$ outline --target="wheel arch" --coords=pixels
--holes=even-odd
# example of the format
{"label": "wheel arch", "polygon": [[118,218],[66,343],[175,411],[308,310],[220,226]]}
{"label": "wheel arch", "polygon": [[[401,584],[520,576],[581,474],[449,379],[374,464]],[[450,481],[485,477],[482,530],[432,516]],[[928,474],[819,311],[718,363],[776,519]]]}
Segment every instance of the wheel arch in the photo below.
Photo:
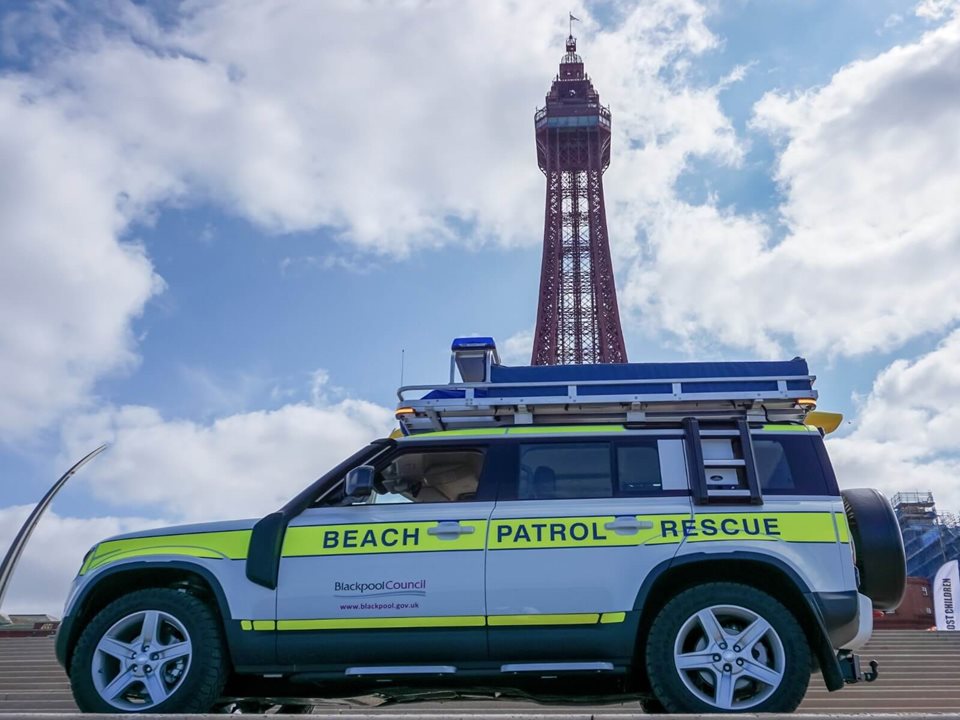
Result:
{"label": "wheel arch", "polygon": [[[753,587],[770,595],[779,601],[794,614],[808,639],[813,655],[829,690],[835,690],[843,686],[841,670],[819,609],[807,584],[794,569],[779,559],[760,553],[745,551],[735,551],[726,553],[697,553],[674,558],[661,563],[649,574],[638,592],[634,607],[639,614],[636,654],[643,652],[642,638],[646,638],[657,612],[676,594],[697,585],[714,582],[734,582]],[[637,667],[642,673],[643,663],[637,663]]]}
{"label": "wheel arch", "polygon": [[69,674],[73,651],[83,629],[94,615],[116,599],[137,590],[157,587],[182,588],[208,602],[216,611],[225,638],[229,638],[229,629],[226,622],[230,617],[229,605],[220,582],[210,570],[193,563],[182,561],[154,562],[147,561],[135,561],[115,565],[102,570],[95,579],[84,587],[72,605],[73,611],[62,623],[56,639],[56,654],[60,663]]}

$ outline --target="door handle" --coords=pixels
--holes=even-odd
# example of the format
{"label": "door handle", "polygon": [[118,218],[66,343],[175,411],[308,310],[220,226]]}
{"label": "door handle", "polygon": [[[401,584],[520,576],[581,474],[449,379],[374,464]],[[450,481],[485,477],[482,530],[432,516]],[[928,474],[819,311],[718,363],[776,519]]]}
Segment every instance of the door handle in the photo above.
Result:
{"label": "door handle", "polygon": [[427,530],[428,534],[440,537],[442,539],[452,539],[460,535],[471,534],[476,531],[476,527],[462,525],[458,522],[439,522],[436,526],[432,527]]}
{"label": "door handle", "polygon": [[614,531],[620,534],[635,534],[640,530],[653,528],[653,523],[649,521],[638,520],[633,517],[619,517],[614,520],[605,524],[605,529]]}

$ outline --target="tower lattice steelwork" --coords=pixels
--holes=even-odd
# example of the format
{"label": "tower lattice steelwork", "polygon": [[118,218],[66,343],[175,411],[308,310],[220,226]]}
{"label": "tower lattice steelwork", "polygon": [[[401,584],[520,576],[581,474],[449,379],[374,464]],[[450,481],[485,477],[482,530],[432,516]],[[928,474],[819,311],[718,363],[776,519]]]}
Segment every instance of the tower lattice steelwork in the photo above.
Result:
{"label": "tower lattice steelwork", "polygon": [[611,116],[609,108],[601,105],[599,96],[585,72],[582,60],[576,52],[576,40],[571,33],[566,42],[566,51],[543,108],[535,113],[536,142],[539,167],[546,176],[545,224],[539,302],[532,360],[534,365],[626,362],[607,232],[602,177],[610,162]]}

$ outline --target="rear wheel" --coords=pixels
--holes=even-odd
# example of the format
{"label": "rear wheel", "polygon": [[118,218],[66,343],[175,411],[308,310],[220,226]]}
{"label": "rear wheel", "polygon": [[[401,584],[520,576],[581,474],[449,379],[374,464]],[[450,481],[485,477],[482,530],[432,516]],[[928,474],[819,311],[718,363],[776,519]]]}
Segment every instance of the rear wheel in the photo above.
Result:
{"label": "rear wheel", "polygon": [[131,593],[111,603],[96,615],[80,636],[70,662],[70,680],[76,703],[85,712],[203,713],[212,707],[222,691],[227,671],[223,639],[219,621],[211,608],[201,600],[185,592],[166,588],[152,588]]}
{"label": "rear wheel", "polygon": [[809,645],[801,627],[789,610],[772,597],[752,587],[733,583],[710,583],[686,590],[665,605],[654,619],[646,643],[646,663],[648,675],[654,694],[669,713],[737,712],[792,712],[804,698],[810,676],[811,656]]}

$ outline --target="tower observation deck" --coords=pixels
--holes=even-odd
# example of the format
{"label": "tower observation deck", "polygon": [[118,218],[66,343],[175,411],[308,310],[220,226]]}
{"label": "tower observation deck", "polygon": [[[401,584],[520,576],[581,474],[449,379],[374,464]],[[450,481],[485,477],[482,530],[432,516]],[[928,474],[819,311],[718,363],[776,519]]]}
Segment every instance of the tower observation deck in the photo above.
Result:
{"label": "tower observation deck", "polygon": [[571,33],[566,42],[566,51],[543,107],[535,112],[535,126],[538,163],[546,178],[546,197],[543,250],[538,310],[531,364],[538,365],[627,362],[626,358],[609,247],[604,201],[602,175],[610,163],[611,115],[609,108],[601,105],[599,95],[584,71],[583,61],[576,51],[576,40]]}

